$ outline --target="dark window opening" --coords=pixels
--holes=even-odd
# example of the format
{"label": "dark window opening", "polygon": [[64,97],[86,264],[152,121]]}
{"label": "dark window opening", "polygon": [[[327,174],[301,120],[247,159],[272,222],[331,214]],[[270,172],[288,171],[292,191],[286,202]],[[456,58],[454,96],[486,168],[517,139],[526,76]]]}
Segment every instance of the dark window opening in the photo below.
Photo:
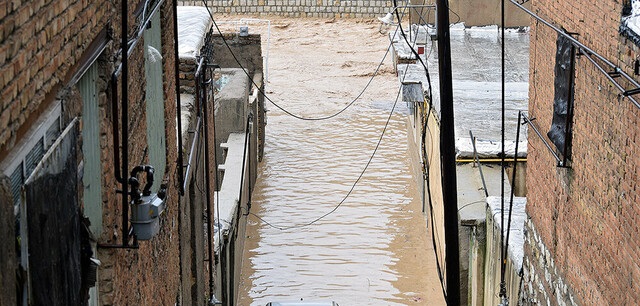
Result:
{"label": "dark window opening", "polygon": [[566,163],[571,157],[571,141],[573,112],[574,88],[573,84],[574,80],[575,49],[570,40],[559,34],[557,41],[557,47],[555,71],[554,88],[555,89],[553,118],[550,130],[547,135],[564,159],[562,166],[567,166]]}
{"label": "dark window opening", "polygon": [[623,6],[621,16],[621,22],[619,30],[619,33],[627,38],[633,42],[640,47],[640,2],[634,0],[635,4],[634,4],[629,0],[625,0]]}

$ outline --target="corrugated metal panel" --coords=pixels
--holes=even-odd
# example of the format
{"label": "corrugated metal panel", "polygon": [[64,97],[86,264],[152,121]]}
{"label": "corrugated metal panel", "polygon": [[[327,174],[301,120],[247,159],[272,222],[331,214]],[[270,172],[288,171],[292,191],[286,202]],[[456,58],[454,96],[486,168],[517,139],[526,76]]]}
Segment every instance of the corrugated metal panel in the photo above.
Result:
{"label": "corrugated metal panel", "polygon": [[78,87],[82,97],[83,102],[82,127],[82,134],[83,142],[82,144],[84,167],[83,179],[84,191],[83,199],[84,203],[84,213],[91,221],[91,231],[98,236],[102,233],[102,174],[100,141],[98,95],[97,88],[98,70],[95,63],[87,70],[78,83]]}
{"label": "corrugated metal panel", "polygon": [[155,14],[152,18],[150,24],[150,28],[146,29],[144,35],[146,58],[145,62],[146,82],[146,108],[147,132],[149,159],[149,164],[155,168],[155,180],[151,191],[156,192],[159,188],[166,169],[166,148],[165,125],[162,60],[157,57],[161,52],[162,48],[161,41],[161,31],[160,14]]}
{"label": "corrugated metal panel", "polygon": [[44,137],[45,149],[47,149],[53,144],[60,134],[61,133],[60,124],[60,118],[58,117],[55,121],[48,129]]}
{"label": "corrugated metal panel", "polygon": [[43,139],[39,139],[39,140],[29,152],[25,158],[24,162],[25,170],[25,177],[29,177],[39,162],[42,158],[45,152],[44,147]]}

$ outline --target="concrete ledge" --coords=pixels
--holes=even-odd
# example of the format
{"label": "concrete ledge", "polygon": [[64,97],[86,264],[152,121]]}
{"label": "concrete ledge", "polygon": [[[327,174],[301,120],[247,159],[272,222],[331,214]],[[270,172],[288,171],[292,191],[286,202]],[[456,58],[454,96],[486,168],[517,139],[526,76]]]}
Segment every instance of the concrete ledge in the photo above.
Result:
{"label": "concrete ledge", "polygon": [[[239,207],[239,196],[242,186],[242,168],[244,152],[245,134],[237,133],[231,133],[226,143],[228,147],[228,153],[224,165],[219,166],[226,171],[218,194],[219,200],[218,215],[220,219],[216,219],[215,223],[218,228],[223,234],[229,230],[234,221],[235,216]],[[217,235],[214,237],[216,253],[220,248],[220,242]]]}

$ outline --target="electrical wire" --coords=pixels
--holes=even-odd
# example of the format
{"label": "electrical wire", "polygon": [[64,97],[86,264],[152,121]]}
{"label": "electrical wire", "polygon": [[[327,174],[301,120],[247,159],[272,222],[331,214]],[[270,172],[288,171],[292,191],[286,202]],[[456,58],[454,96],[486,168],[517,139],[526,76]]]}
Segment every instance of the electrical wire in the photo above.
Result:
{"label": "electrical wire", "polygon": [[[383,139],[398,101],[400,96],[402,87],[400,87],[397,96],[375,148],[368,161],[349,191],[337,205],[332,210],[317,218],[307,223],[289,226],[279,226],[271,223],[252,212],[247,213],[257,218],[268,226],[282,231],[306,227],[314,224],[325,218],[335,212],[338,208],[344,204],[366,172],[376,154]],[[276,103],[266,95],[260,87],[254,82],[245,69],[243,69],[251,81],[269,102],[285,113],[297,119],[311,121],[324,120],[334,118],[346,110],[358,100],[369,86],[379,70],[390,50],[392,44],[391,42],[381,61],[373,75],[365,87],[356,98],[340,111],[334,114],[322,117],[312,118],[308,118],[297,115],[287,110]],[[432,229],[432,239],[440,283],[443,291],[443,295],[446,301],[446,291],[444,285],[444,276],[439,257],[436,240],[432,198],[430,186],[427,187],[430,206]],[[429,110],[426,114],[430,114],[432,107],[432,85],[428,67],[407,39],[401,24],[402,19],[396,9],[396,15],[399,21],[399,26],[396,30],[400,29],[405,40],[413,53],[419,61],[425,70],[428,84]],[[221,36],[225,45],[226,45],[235,61],[242,67],[240,62],[232,50],[214,19],[210,10],[205,0],[203,0],[204,5],[207,10],[216,29]],[[428,128],[428,121],[429,115],[424,124],[422,142]],[[426,171],[427,183],[429,185],[428,167],[425,167]],[[406,78],[406,73],[408,69],[408,64],[402,79]],[[427,156],[425,146],[423,144],[424,156]],[[456,16],[460,17],[456,13],[452,11]],[[219,201],[217,205],[219,209]]]}
{"label": "electrical wire", "polygon": [[501,0],[501,5],[501,141],[502,139],[501,148],[501,228],[501,264],[500,287],[500,296],[503,300],[507,300],[506,291],[506,282],[505,282],[507,249],[505,246],[505,236],[504,232],[505,218],[504,214],[505,204],[505,170],[506,166],[505,157],[505,143],[506,139],[505,134],[505,94],[506,90],[505,77],[505,0]]}
{"label": "electrical wire", "polygon": [[377,143],[372,153],[365,166],[355,181],[352,185],[350,189],[340,202],[330,211],[319,217],[307,223],[289,226],[278,226],[271,223],[265,220],[259,216],[254,213],[248,212],[252,215],[270,227],[283,231],[288,230],[300,228],[309,226],[314,224],[325,218],[335,212],[338,208],[342,206],[352,193],[357,185],[364,175],[374,158],[378,150],[386,132],[398,101],[401,93],[401,89],[400,89],[393,105]]}
{"label": "electrical wire", "polygon": [[[353,105],[364,94],[371,84],[374,79],[378,74],[383,63],[389,53],[393,44],[391,41],[384,55],[373,74],[365,86],[355,98],[339,111],[330,115],[318,117],[306,117],[293,113],[272,100],[264,91],[261,87],[257,85],[246,69],[243,69],[244,73],[248,76],[251,82],[264,97],[268,101],[277,108],[284,112],[286,114],[296,119],[308,121],[320,121],[334,118],[341,114]],[[212,14],[206,0],[202,0],[205,8],[206,8],[215,28],[220,35],[224,44],[225,45],[236,62],[241,68],[244,68],[226,40]]]}
{"label": "electrical wire", "polygon": [[[384,136],[400,96],[402,87],[400,87],[394,103],[378,141],[374,150],[365,166],[347,194],[343,198],[332,210],[321,216],[307,223],[290,226],[277,226],[265,220],[256,214],[249,212],[246,213],[252,215],[271,227],[280,230],[287,230],[309,226],[314,224],[332,214],[346,201],[353,191],[358,183],[366,172],[370,164],[375,156]],[[379,70],[390,50],[392,44],[391,42],[384,56],[377,68],[376,71],[369,81],[365,88],[350,104],[338,113],[328,116],[320,118],[306,118],[298,116],[280,107],[267,97],[265,93],[260,88],[252,79],[248,74],[247,69],[242,69],[252,82],[265,97],[268,100],[274,105],[289,115],[295,118],[305,120],[323,120],[333,118],[341,113],[354,103],[361,96],[371,83],[373,79],[377,74]],[[242,65],[222,34],[209,9],[205,0],[203,0],[205,8],[206,8],[218,32],[221,36],[223,41],[238,65],[242,68]],[[406,77],[406,70],[403,79]],[[397,28],[395,33],[397,33]]]}
{"label": "electrical wire", "polygon": [[[428,126],[430,115],[433,105],[431,80],[428,67],[408,40],[402,26],[402,19],[396,9],[396,15],[398,19],[398,26],[405,41],[410,48],[412,52],[416,57],[424,68],[427,79],[428,87],[428,92],[429,108],[424,116],[426,115],[426,119],[423,119],[424,123],[423,122],[421,146],[423,151],[423,170],[424,176],[427,186],[427,190],[430,209],[430,218],[432,227],[431,231],[438,274],[439,279],[443,293],[443,297],[447,302],[447,294],[444,281],[444,272],[440,262],[440,258],[437,245],[441,242],[436,243],[436,232],[433,209],[433,202],[431,193],[430,178],[430,165],[432,161],[428,161],[425,140],[427,130],[429,131],[431,139],[433,139],[433,135]],[[393,0],[394,7],[397,7],[397,0]],[[420,15],[421,20],[424,21],[422,14]],[[433,154],[431,154],[431,158],[433,158]]]}

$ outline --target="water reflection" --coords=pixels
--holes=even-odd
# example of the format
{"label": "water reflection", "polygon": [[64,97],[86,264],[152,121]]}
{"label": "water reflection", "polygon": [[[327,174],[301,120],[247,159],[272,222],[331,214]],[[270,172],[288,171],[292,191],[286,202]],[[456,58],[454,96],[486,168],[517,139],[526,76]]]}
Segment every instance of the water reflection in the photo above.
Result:
{"label": "water reflection", "polygon": [[[392,117],[381,145],[369,168],[351,195],[337,211],[314,225],[285,231],[275,229],[252,217],[248,226],[248,257],[245,262],[244,276],[250,281],[248,293],[240,297],[240,305],[263,305],[272,300],[331,299],[347,305],[403,305],[392,302],[400,292],[394,285],[399,276],[394,267],[398,260],[390,246],[397,231],[394,216],[415,198],[410,192],[412,179],[407,158],[407,139],[404,115],[396,113]],[[274,225],[286,227],[309,222],[333,209],[347,193],[367,162],[375,147],[389,114],[394,101],[377,101],[355,106],[343,117],[333,120],[317,122],[298,121],[276,111],[270,113],[264,161],[254,194],[253,212]],[[406,107],[398,104],[399,111],[406,114]]]}

